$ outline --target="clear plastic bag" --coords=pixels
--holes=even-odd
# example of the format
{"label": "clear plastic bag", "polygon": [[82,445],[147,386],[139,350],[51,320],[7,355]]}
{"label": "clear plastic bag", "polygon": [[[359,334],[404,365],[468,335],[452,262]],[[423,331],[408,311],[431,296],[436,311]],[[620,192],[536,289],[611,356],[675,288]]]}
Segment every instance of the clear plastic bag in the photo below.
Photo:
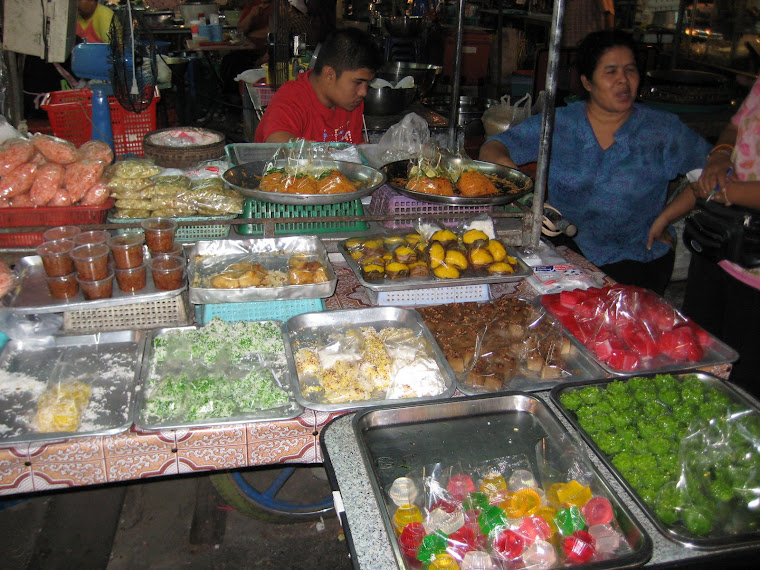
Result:
{"label": "clear plastic bag", "polygon": [[407,159],[420,153],[424,145],[430,141],[430,134],[427,121],[415,113],[409,113],[399,122],[389,128],[383,135],[378,143],[377,154],[384,163]]}
{"label": "clear plastic bag", "polygon": [[507,130],[512,127],[517,125],[526,119],[531,116],[532,98],[530,94],[527,94],[514,103],[511,102],[511,98],[508,94],[502,97],[499,104],[493,105],[484,112],[481,118],[487,137],[493,136]]}

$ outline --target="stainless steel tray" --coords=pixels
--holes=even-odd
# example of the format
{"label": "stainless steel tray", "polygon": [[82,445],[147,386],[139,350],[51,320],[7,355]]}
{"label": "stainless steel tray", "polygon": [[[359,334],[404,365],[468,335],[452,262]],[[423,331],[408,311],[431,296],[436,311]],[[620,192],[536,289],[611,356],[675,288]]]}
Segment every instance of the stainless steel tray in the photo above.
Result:
{"label": "stainless steel tray", "polygon": [[85,300],[80,289],[76,296],[66,299],[55,299],[50,295],[47,284],[45,271],[40,256],[30,256],[21,258],[16,265],[16,272],[20,282],[18,286],[3,298],[3,303],[6,310],[18,314],[62,312],[88,310],[156,301],[172,298],[182,293],[186,288],[186,284],[179,289],[168,291],[156,290],[151,271],[147,269],[146,287],[140,291],[132,292],[124,292],[120,290],[114,277],[112,296],[107,299]]}
{"label": "stainless steel tray", "polygon": [[[404,564],[386,504],[385,492],[396,478],[404,476],[436,463],[444,465],[477,465],[492,459],[523,454],[529,459],[535,478],[540,481],[543,464],[560,466],[564,472],[569,466],[564,457],[570,434],[548,407],[535,396],[518,393],[457,399],[442,402],[360,411],[353,418],[353,427],[364,463],[370,476],[370,484],[380,508],[382,518],[399,566],[403,568]],[[590,461],[586,460],[584,467],[596,477],[591,484],[593,492],[604,494],[611,500],[617,520],[630,547],[630,552],[593,564],[594,568],[626,568],[644,564],[652,555],[652,541],[621,499]],[[536,453],[537,445],[542,443],[543,457]]]}
{"label": "stainless steel tray", "polygon": [[[258,190],[261,177],[268,161],[254,161],[230,168],[223,175],[224,181],[243,195],[263,201],[273,203],[308,206],[334,204],[356,200],[368,195],[384,184],[386,180],[385,174],[369,166],[341,161],[330,161],[347,177],[353,182],[360,182],[361,186],[357,191],[333,194],[290,194]],[[286,167],[287,161],[279,160],[274,163],[274,167]]]}
{"label": "stainless steel tray", "polygon": [[573,347],[572,353],[566,358],[567,366],[570,376],[555,380],[543,380],[539,378],[523,376],[514,376],[505,389],[494,392],[490,392],[472,387],[457,377],[457,389],[467,395],[476,395],[488,393],[501,393],[507,391],[521,391],[530,392],[550,389],[568,382],[587,380],[594,380],[605,377],[605,373],[595,360],[591,358],[579,342],[566,331],[562,333],[569,339]]}
{"label": "stainless steel tray", "polygon": [[[337,284],[337,278],[329,261],[326,249],[317,236],[293,236],[276,238],[257,238],[241,240],[218,240],[198,241],[189,252],[188,279],[190,286],[189,296],[192,303],[199,304],[324,298],[331,297]],[[240,289],[221,289],[195,286],[202,280],[220,272],[228,265],[244,257],[259,263],[269,270],[287,270],[289,255],[304,253],[316,256],[326,270],[328,281],[316,284],[294,285],[287,285],[279,287],[252,287]]]}
{"label": "stainless steel tray", "polygon": [[[664,524],[655,514],[653,510],[641,497],[615,466],[607,455],[598,446],[593,439],[579,424],[575,413],[567,409],[562,403],[560,398],[564,394],[579,390],[589,386],[605,386],[614,381],[628,382],[632,378],[616,378],[585,382],[578,382],[566,385],[559,385],[552,390],[550,396],[552,401],[588,444],[603,463],[632,497],[659,531],[669,540],[687,547],[702,550],[717,550],[739,545],[760,544],[760,530],[738,534],[724,533],[716,533],[706,537],[699,537],[692,534],[681,525],[671,526]],[[700,372],[688,372],[674,375],[680,377],[690,374],[696,375],[702,382],[715,388],[728,395],[732,400],[760,413],[756,404],[751,401],[727,383],[711,374]],[[655,374],[639,375],[649,378]]]}
{"label": "stainless steel tray", "polygon": [[[726,363],[734,362],[739,358],[739,354],[733,349],[712,335],[710,335],[712,341],[708,347],[704,348],[703,358],[696,362],[680,361],[675,361],[662,354],[654,358],[648,359],[640,362],[641,367],[633,371],[623,371],[611,368],[608,364],[601,361],[597,358],[593,351],[586,347],[582,341],[573,335],[565,328],[566,333],[575,341],[576,346],[597,364],[606,374],[616,376],[626,376],[647,374],[675,372]],[[536,302],[542,306],[541,297],[537,297]]]}
{"label": "stainless steel tray", "polygon": [[[145,400],[155,375],[154,348],[154,340],[166,335],[169,331],[195,331],[200,327],[188,326],[186,327],[173,327],[154,330],[146,342],[146,347],[144,352],[140,382],[141,389],[138,397],[136,406],[135,423],[141,428],[147,430],[181,429],[195,427],[204,427],[249,422],[274,421],[291,419],[301,414],[304,410],[290,397],[288,405],[249,413],[244,413],[229,417],[209,418],[192,421],[187,421],[179,419],[170,419],[162,421],[145,417]],[[293,392],[291,378],[283,355],[280,363],[269,361],[264,364],[274,375],[281,387],[291,396]],[[186,369],[193,369],[197,367],[197,363],[189,362],[178,362],[176,366],[171,371],[177,375]],[[224,372],[223,369],[216,372]]]}
{"label": "stainless steel tray", "polygon": [[[375,281],[369,281],[364,279],[359,265],[351,256],[346,247],[346,239],[338,244],[339,249],[361,285],[375,292],[411,290],[416,289],[424,289],[436,287],[446,287],[476,285],[511,282],[519,281],[532,274],[532,268],[524,262],[514,248],[506,246],[507,254],[517,259],[518,267],[514,274],[504,275],[481,275],[470,268],[463,272],[462,276],[456,279],[443,279],[431,274],[427,276],[392,279],[386,278]],[[375,237],[383,238],[382,234],[375,236],[368,236],[366,240]]]}
{"label": "stainless steel tray", "polygon": [[[425,202],[441,203],[458,206],[469,206],[478,205],[483,206],[508,204],[533,191],[533,179],[518,170],[488,162],[478,161],[472,161],[480,172],[487,175],[494,175],[514,185],[515,189],[506,184],[495,183],[500,193],[495,196],[474,197],[456,196],[443,196],[414,191],[406,188],[408,177],[409,160],[404,160],[389,163],[383,166],[381,170],[394,190],[413,199]],[[441,162],[442,166],[460,167],[462,162],[462,158],[444,158]]]}
{"label": "stainless steel tray", "polygon": [[[390,307],[375,307],[303,314],[291,318],[282,325],[286,356],[294,386],[296,399],[304,407],[327,412],[347,410],[372,406],[385,406],[394,405],[402,401],[408,402],[436,400],[450,397],[456,389],[454,374],[429,330],[418,313],[413,310]],[[401,328],[409,328],[422,337],[429,347],[429,354],[437,363],[445,384],[445,390],[437,396],[405,399],[401,400],[375,399],[334,404],[319,402],[304,395],[298,374],[295,359],[295,346],[300,343],[313,341],[325,332],[363,326],[373,326],[378,329],[386,327]]]}
{"label": "stainless steel tray", "polygon": [[[135,405],[135,390],[145,343],[145,334],[138,331],[120,331],[85,335],[48,337],[26,341],[13,340],[8,342],[0,354],[0,384],[7,388],[0,390],[0,440],[2,445],[77,437],[118,434],[128,430],[133,422],[133,409]],[[88,406],[82,415],[82,422],[77,432],[40,433],[33,430],[30,423],[36,413],[38,396],[48,385],[71,378],[89,384],[93,390]],[[22,386],[15,390],[7,390],[12,385]]]}

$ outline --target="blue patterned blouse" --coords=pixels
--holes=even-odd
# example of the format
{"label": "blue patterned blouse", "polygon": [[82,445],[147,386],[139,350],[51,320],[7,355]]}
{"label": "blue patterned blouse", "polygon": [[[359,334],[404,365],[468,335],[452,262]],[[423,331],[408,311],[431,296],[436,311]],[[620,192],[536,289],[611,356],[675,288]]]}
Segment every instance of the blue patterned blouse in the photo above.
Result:
{"label": "blue patterned blouse", "polygon": [[[624,260],[651,261],[666,254],[669,245],[656,241],[650,250],[645,249],[649,228],[664,206],[669,182],[678,175],[703,166],[711,145],[699,135],[682,123],[676,115],[636,104],[631,115],[615,134],[615,142],[605,151],[598,144],[586,114],[586,101],[580,101],[556,109],[548,182],[550,203],[579,228],[575,240],[585,256],[598,266]],[[519,165],[537,161],[542,115],[536,115],[492,138],[508,147],[512,160]]]}

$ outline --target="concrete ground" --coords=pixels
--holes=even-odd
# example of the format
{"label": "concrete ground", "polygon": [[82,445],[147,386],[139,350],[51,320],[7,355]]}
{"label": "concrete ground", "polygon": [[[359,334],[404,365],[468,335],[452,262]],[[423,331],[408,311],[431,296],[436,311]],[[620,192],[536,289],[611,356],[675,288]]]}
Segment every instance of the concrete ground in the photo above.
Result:
{"label": "concrete ground", "polygon": [[32,496],[22,498],[10,497],[0,501],[0,552],[4,553],[1,568],[28,569],[97,569],[120,570],[193,568],[204,569],[249,568],[266,569],[313,568],[350,569],[351,565],[342,531],[334,512],[326,514],[322,521],[287,524],[268,523],[245,516],[227,505],[212,485],[208,475],[155,479],[134,483]]}

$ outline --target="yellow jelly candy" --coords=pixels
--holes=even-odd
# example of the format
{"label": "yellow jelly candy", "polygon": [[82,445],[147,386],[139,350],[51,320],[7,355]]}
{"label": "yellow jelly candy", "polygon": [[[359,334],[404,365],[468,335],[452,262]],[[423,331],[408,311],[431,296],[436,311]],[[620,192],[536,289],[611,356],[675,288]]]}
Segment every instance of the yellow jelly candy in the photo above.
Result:
{"label": "yellow jelly candy", "polygon": [[548,507],[542,507],[537,510],[536,514],[546,521],[550,528],[552,535],[556,534],[558,530],[556,524],[554,520],[557,511],[554,508],[546,506]]}
{"label": "yellow jelly candy", "polygon": [[428,567],[428,570],[459,570],[459,566],[456,560],[449,554],[445,553],[441,553],[436,555],[435,559],[432,561]]}
{"label": "yellow jelly candy", "polygon": [[480,491],[487,495],[487,496],[491,502],[493,496],[499,492],[507,489],[507,484],[504,477],[497,473],[489,473],[484,478],[480,486]]}
{"label": "yellow jelly candy", "polygon": [[541,499],[537,492],[531,488],[524,488],[512,494],[507,501],[505,501],[500,505],[505,511],[510,518],[516,518],[535,514],[541,504]]}
{"label": "yellow jelly candy", "polygon": [[567,504],[581,508],[592,498],[592,492],[588,486],[584,486],[575,480],[572,480],[557,491],[557,496],[561,504]]}
{"label": "yellow jelly candy", "polygon": [[418,507],[412,504],[405,504],[400,506],[396,511],[393,518],[393,522],[397,533],[400,534],[405,526],[413,522],[417,522],[422,523],[423,519],[422,514]]}
{"label": "yellow jelly candy", "polygon": [[562,483],[552,483],[546,493],[546,495],[548,502],[560,506],[561,502],[558,496],[558,490],[562,488],[566,484]]}

